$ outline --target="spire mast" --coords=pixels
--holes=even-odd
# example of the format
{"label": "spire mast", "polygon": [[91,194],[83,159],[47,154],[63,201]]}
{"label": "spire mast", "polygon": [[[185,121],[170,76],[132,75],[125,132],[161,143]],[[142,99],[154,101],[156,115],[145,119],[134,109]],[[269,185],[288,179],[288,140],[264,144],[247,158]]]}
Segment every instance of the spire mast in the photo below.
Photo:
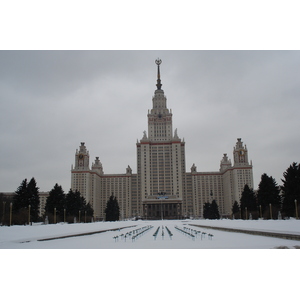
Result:
{"label": "spire mast", "polygon": [[155,60],[156,65],[157,63],[158,69],[157,78],[157,82],[156,87],[157,85],[157,90],[161,90],[161,86],[162,86],[160,78],[160,65],[162,62],[162,60],[158,58],[158,59]]}

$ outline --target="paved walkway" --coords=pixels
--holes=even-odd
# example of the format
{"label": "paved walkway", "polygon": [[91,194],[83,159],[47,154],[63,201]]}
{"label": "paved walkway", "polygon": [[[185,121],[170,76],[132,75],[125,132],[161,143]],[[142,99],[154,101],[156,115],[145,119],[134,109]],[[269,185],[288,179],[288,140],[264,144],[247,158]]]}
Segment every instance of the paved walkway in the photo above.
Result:
{"label": "paved walkway", "polygon": [[135,227],[136,225],[133,226],[119,227],[112,229],[108,229],[96,231],[81,233],[74,234],[68,235],[59,236],[47,238],[37,239],[37,241],[46,241],[60,239],[74,237],[90,235],[101,233],[109,231],[115,231],[120,230],[126,228]]}
{"label": "paved walkway", "polygon": [[242,233],[254,235],[258,235],[263,236],[272,237],[285,239],[294,240],[300,241],[300,235],[288,233],[283,233],[268,231],[261,231],[250,229],[227,228],[225,227],[210,226],[194,224],[190,224],[188,225],[193,226],[200,227],[210,229],[225,231],[229,232]]}

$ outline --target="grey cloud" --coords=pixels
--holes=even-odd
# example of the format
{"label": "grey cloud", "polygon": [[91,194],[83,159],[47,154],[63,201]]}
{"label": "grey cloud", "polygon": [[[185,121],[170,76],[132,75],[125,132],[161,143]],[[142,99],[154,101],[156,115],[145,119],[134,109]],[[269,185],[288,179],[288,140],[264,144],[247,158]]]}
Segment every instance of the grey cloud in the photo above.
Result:
{"label": "grey cloud", "polygon": [[254,166],[254,180],[256,187],[262,173],[266,172],[279,182],[285,169],[294,161],[298,161],[300,141],[298,130],[300,123],[298,115],[300,90],[300,51],[1,51],[0,56],[0,109],[1,168],[0,191],[14,191],[25,177],[35,177],[41,190],[50,190],[57,181],[67,191],[70,186],[70,168],[74,161],[74,154],[81,141],[85,141],[92,160],[99,155],[106,173],[123,173],[129,163],[136,172],[136,139],[141,139],[143,130],[147,130],[147,111],[152,105],[152,96],[156,87],[156,67],[153,61],[159,56],[162,60],[161,73],[163,88],[168,100],[168,106],[173,112],[173,127],[178,129],[179,137],[185,138],[187,169],[195,162],[200,172],[218,170],[221,157],[225,152],[231,157],[236,138],[241,137],[248,147]]}

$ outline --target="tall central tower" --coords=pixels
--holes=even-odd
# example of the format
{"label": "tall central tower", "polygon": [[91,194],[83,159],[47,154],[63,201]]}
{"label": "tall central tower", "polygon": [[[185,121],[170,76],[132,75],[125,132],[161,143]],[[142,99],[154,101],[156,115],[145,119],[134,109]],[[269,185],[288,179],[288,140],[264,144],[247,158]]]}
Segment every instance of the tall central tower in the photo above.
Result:
{"label": "tall central tower", "polygon": [[178,204],[180,204],[180,215],[181,213],[181,206],[184,196],[183,185],[183,181],[185,177],[185,143],[178,137],[176,129],[173,136],[172,121],[172,112],[167,107],[167,99],[161,87],[160,71],[161,59],[156,59],[157,69],[157,88],[152,99],[152,109],[148,111],[148,136],[144,130],[144,136],[137,144],[137,155],[138,175],[140,206],[143,211],[143,215],[148,215],[149,218],[156,218],[162,214],[163,216],[162,207],[155,206],[160,201],[161,206],[163,200],[165,210],[164,213],[165,217],[176,217],[178,213]]}
{"label": "tall central tower", "polygon": [[156,63],[158,67],[157,80],[157,89],[152,100],[153,104],[153,108],[149,111],[148,116],[148,129],[149,139],[152,141],[167,141],[172,139],[172,114],[167,107],[167,100],[161,87],[162,86],[160,78],[160,65],[162,61],[157,58]]}

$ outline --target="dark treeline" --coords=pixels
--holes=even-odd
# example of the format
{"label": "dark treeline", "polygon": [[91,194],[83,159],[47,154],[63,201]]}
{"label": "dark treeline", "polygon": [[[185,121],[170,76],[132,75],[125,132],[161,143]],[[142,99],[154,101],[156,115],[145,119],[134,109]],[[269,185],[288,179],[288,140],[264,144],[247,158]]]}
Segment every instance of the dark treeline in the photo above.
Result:
{"label": "dark treeline", "polygon": [[8,197],[0,193],[0,205],[1,207],[0,212],[2,225],[22,225],[29,224],[33,222],[44,222],[45,220],[49,223],[68,222],[70,223],[75,222],[91,222],[93,217],[93,209],[89,203],[86,203],[85,199],[81,195],[79,191],[75,191],[70,190],[66,195],[61,186],[55,184],[54,188],[50,191],[46,201],[44,214],[40,215],[40,205],[39,190],[33,177],[29,182],[25,178],[15,192],[13,197]]}
{"label": "dark treeline", "polygon": [[66,222],[70,223],[77,222],[91,222],[93,217],[93,209],[90,204],[91,203],[86,203],[85,198],[81,196],[80,191],[75,191],[75,192],[70,189],[66,195],[61,186],[56,183],[54,187],[50,192],[46,202],[44,215],[49,223]]}
{"label": "dark treeline", "polygon": [[238,218],[247,219],[251,218],[255,219],[262,218],[266,219],[291,218],[291,217],[298,218],[298,212],[300,201],[300,165],[294,162],[288,168],[283,174],[282,185],[278,185],[273,177],[263,173],[256,193],[246,185],[245,186],[239,204],[235,202],[232,208],[232,213],[234,218]]}

